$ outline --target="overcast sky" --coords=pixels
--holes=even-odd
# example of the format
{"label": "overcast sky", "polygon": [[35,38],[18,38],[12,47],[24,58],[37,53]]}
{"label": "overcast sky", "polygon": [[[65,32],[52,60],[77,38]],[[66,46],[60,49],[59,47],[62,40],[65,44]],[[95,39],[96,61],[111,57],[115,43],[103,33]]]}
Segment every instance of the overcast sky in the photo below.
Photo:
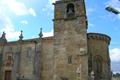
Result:
{"label": "overcast sky", "polygon": [[[38,37],[39,32],[41,27],[43,28],[43,31],[44,37],[53,35],[53,23],[52,21],[54,13],[53,15],[53,13],[54,7],[53,9],[52,3],[56,1],[54,0],[0,0],[0,36],[4,30],[6,33],[7,39],[10,41],[17,40],[19,39],[20,31],[23,30],[24,39],[26,39]],[[116,0],[86,0],[85,3],[86,3],[86,7],[88,20],[88,32],[92,32],[103,33],[108,35],[112,38],[110,46],[110,55],[112,63],[112,70],[115,72],[120,72],[120,33],[120,15],[116,15],[105,10],[105,7],[109,5],[113,6],[115,8],[120,11],[120,1]]]}

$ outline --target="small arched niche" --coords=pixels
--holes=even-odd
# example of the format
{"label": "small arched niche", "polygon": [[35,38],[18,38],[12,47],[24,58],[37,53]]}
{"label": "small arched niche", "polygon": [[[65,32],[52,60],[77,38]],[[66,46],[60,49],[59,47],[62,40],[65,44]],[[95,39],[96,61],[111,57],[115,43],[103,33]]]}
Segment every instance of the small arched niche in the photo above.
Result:
{"label": "small arched niche", "polygon": [[70,17],[74,17],[75,13],[75,7],[73,3],[69,3],[67,6],[67,10],[66,11],[68,19]]}

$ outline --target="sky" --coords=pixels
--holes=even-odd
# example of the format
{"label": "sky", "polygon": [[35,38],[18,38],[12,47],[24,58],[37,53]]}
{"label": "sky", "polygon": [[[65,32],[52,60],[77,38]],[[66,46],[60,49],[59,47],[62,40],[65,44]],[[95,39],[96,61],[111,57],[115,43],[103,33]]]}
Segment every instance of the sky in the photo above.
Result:
{"label": "sky", "polygon": [[[24,39],[27,39],[39,37],[38,35],[40,31],[40,28],[43,28],[43,36],[45,37],[54,35],[53,34],[53,21],[52,21],[54,13],[54,8],[52,4],[53,2],[54,4],[55,0],[0,0],[0,35],[2,35],[2,32],[5,31],[6,33],[7,40],[10,41],[18,40],[19,39],[20,31],[23,30],[23,33]],[[88,32],[92,32],[103,33],[109,35],[111,38],[111,43],[109,47],[112,69],[112,71],[116,72],[120,72],[120,33],[120,15],[116,15],[112,13],[105,10],[105,7],[109,5],[120,11],[120,1],[118,0],[85,0],[87,16],[88,20]]]}

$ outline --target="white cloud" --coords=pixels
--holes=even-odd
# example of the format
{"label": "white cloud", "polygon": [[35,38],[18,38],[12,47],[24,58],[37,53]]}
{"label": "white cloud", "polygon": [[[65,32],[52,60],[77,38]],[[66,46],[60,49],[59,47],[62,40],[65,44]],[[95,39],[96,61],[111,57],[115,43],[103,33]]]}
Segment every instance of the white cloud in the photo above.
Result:
{"label": "white cloud", "polygon": [[49,31],[51,32],[43,32],[43,37],[48,37],[53,36],[53,30]]}
{"label": "white cloud", "polygon": [[119,62],[120,60],[120,48],[114,48],[110,50],[110,57],[113,62]]}
{"label": "white cloud", "polygon": [[120,14],[118,14],[118,18],[120,19]]}
{"label": "white cloud", "polygon": [[89,22],[88,25],[88,26],[93,27],[95,27],[95,24],[93,24]]}
{"label": "white cloud", "polygon": [[[117,10],[120,11],[120,1],[118,0],[111,0],[107,2],[106,5],[107,6],[111,6]],[[120,14],[118,15],[117,15],[120,20]]]}
{"label": "white cloud", "polygon": [[9,2],[5,0],[6,2],[5,3],[11,11],[17,15],[24,15],[28,13],[27,10],[28,10],[24,4],[25,3],[18,2],[14,0],[13,0],[10,2]]}
{"label": "white cloud", "polygon": [[44,6],[46,7],[43,7],[42,11],[46,12],[48,15],[52,9],[53,11],[53,6],[49,4],[48,4],[46,5]]}
{"label": "white cloud", "polygon": [[95,10],[95,8],[86,8],[87,14],[88,15],[92,14]]}
{"label": "white cloud", "polygon": [[106,5],[110,5],[114,7],[120,7],[119,3],[120,5],[120,1],[118,0],[111,0],[107,2]]}
{"label": "white cloud", "polygon": [[29,11],[30,14],[34,16],[36,16],[36,13],[33,8],[30,8]]}
{"label": "white cloud", "polygon": [[20,22],[24,25],[28,24],[28,21],[24,20]]}
{"label": "white cloud", "polygon": [[7,40],[11,40],[18,39],[20,34],[20,32],[15,31],[14,28],[10,27],[9,28],[6,24],[6,28],[5,26],[1,31],[1,32],[5,31]]}
{"label": "white cloud", "polygon": [[47,4],[43,7],[42,11],[46,12],[46,13],[48,16],[51,15],[52,11],[53,13],[54,7],[52,4],[52,3],[56,3],[54,2],[59,0],[49,0]]}
{"label": "white cloud", "polygon": [[50,0],[49,1],[52,5],[52,3],[56,3],[54,2],[59,0]]}
{"label": "white cloud", "polygon": [[27,8],[27,6],[23,3],[16,0],[2,0],[0,1],[5,7],[3,8],[8,8],[8,10],[9,10],[14,13],[14,14],[19,16],[24,15],[31,14],[29,15],[36,16],[36,13],[34,9],[32,8]]}
{"label": "white cloud", "polygon": [[[43,32],[43,37],[52,37],[54,34],[52,29],[50,32]],[[34,38],[39,37],[37,35],[33,35],[32,38]]]}
{"label": "white cloud", "polygon": [[13,40],[18,38],[20,33],[21,32],[15,31],[15,30],[13,25],[9,17],[4,16],[0,17],[0,20],[4,21],[0,24],[1,25],[1,29],[0,32],[2,33],[4,30],[6,34],[6,38],[9,40]]}
{"label": "white cloud", "polygon": [[[18,3],[14,0],[8,0],[10,1],[6,0],[0,0],[0,33],[1,35],[3,31],[5,31],[7,40],[9,41],[14,40],[19,38],[20,32],[15,30],[15,28],[12,22],[12,21],[9,16],[8,17],[9,11],[7,10],[14,11],[12,12],[16,13],[16,15],[19,15],[26,14],[27,7],[26,9],[25,6],[25,5],[21,3]],[[22,7],[19,7],[20,6]]]}
{"label": "white cloud", "polygon": [[52,1],[48,0],[50,1],[42,8],[42,12],[43,11],[48,15],[46,16],[51,16],[51,13],[53,13],[54,8],[52,4]]}

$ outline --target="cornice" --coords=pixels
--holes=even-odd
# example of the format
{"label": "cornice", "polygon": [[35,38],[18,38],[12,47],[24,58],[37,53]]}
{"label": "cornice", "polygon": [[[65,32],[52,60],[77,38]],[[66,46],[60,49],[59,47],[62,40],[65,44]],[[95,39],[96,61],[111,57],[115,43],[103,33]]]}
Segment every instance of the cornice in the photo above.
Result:
{"label": "cornice", "polygon": [[111,39],[108,35],[100,33],[87,33],[87,36],[88,40],[91,39],[101,40],[106,41],[109,45],[111,40]]}

